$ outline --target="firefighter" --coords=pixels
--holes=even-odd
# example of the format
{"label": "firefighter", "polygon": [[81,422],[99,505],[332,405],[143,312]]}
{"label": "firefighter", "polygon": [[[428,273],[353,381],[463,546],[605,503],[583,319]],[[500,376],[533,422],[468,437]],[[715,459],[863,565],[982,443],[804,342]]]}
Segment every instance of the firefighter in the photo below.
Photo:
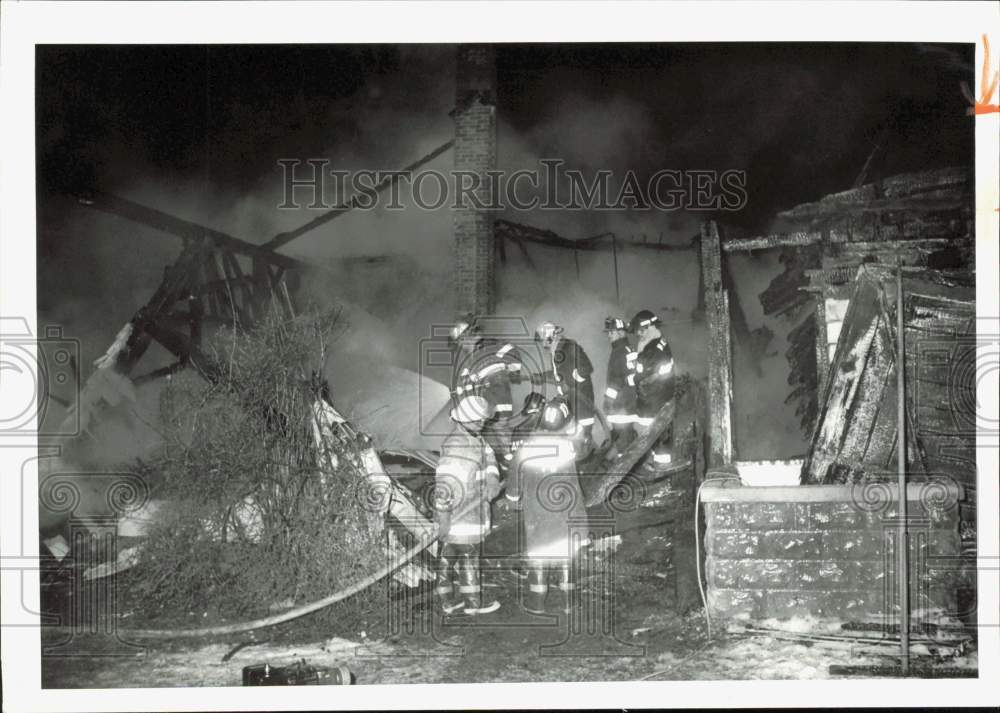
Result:
{"label": "firefighter", "polygon": [[519,351],[512,342],[483,335],[475,316],[468,313],[458,319],[450,334],[455,351],[455,368],[453,397],[456,402],[469,395],[482,396],[489,404],[490,414],[482,434],[498,457],[507,451],[509,444],[510,428],[508,421],[514,415],[511,385],[521,381],[522,362]]}
{"label": "firefighter", "polygon": [[503,459],[508,467],[517,450],[526,438],[539,427],[545,404],[545,398],[541,393],[533,391],[525,397],[520,413],[511,421],[510,438],[507,450],[504,454]]}
{"label": "firefighter", "polygon": [[548,353],[551,365],[551,375],[556,387],[557,395],[564,399],[576,424],[582,428],[585,437],[584,446],[577,455],[581,459],[586,458],[593,448],[592,431],[595,419],[595,405],[593,384],[591,378],[593,367],[589,358],[584,350],[577,342],[564,336],[563,328],[551,322],[543,322],[536,331],[535,338]]}
{"label": "firefighter", "polygon": [[[480,546],[490,528],[490,501],[498,496],[500,488],[498,467],[493,453],[479,433],[490,416],[488,403],[483,397],[465,396],[449,414],[455,426],[451,434],[445,438],[435,476],[434,509],[441,545],[438,558],[436,591],[443,613],[450,614],[463,610],[468,615],[484,614],[496,611],[500,605],[496,599],[484,603],[479,562]],[[453,582],[453,572],[458,581],[457,596]]]}
{"label": "firefighter", "polygon": [[568,612],[575,583],[572,560],[583,539],[572,531],[586,532],[586,512],[576,466],[580,428],[573,418],[567,402],[559,397],[551,401],[544,408],[540,430],[528,437],[516,452],[512,472],[513,477],[506,490],[506,497],[522,510],[524,527],[524,556],[529,586],[521,605],[530,613],[544,613],[550,583],[555,583],[559,594],[561,611]]}
{"label": "firefighter", "polygon": [[[636,414],[635,427],[636,435],[641,437],[650,428],[655,416],[664,404],[673,399],[675,386],[674,363],[670,347],[660,330],[661,322],[655,314],[648,310],[640,310],[631,321],[628,329],[637,337],[635,360],[626,382],[636,388]],[[669,423],[653,446],[651,467],[654,471],[670,465],[674,424]]]}
{"label": "firefighter", "polygon": [[634,429],[636,400],[635,387],[628,384],[628,376],[635,362],[638,353],[631,349],[627,336],[627,326],[621,318],[609,317],[605,319],[604,330],[611,345],[603,404],[607,422],[612,431],[610,435],[610,447],[605,456],[606,460],[613,461],[621,455],[634,436]]}

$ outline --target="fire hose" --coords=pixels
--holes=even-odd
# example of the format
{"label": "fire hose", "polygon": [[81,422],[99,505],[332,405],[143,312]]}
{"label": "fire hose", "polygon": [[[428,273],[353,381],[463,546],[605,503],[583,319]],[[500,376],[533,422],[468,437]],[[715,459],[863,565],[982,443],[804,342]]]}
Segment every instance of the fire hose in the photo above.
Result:
{"label": "fire hose", "polygon": [[[406,564],[437,540],[439,527],[436,523],[432,523],[432,527],[427,535],[403,553],[399,558],[353,584],[326,597],[294,608],[283,613],[263,618],[227,625],[187,629],[117,629],[118,633],[138,638],[163,639],[218,636],[245,632],[278,625],[321,610],[362,591]],[[78,633],[77,629],[71,626],[58,626],[44,629],[64,633]],[[452,517],[460,517],[481,505],[475,500]]]}

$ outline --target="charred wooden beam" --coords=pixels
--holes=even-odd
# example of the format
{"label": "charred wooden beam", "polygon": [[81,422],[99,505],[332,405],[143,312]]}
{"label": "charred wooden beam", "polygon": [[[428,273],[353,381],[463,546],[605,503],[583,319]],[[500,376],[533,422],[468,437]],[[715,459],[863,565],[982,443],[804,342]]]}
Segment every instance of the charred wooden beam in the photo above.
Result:
{"label": "charred wooden beam", "polygon": [[824,242],[824,236],[822,232],[792,232],[790,233],[781,233],[744,239],[728,240],[722,243],[722,249],[727,252],[751,251],[781,247],[800,247]]}
{"label": "charred wooden beam", "polygon": [[969,182],[967,169],[959,167],[941,169],[893,176],[882,181],[826,196],[818,201],[800,205],[778,214],[778,218],[792,221],[815,220],[866,206],[881,205],[886,206],[897,200],[917,197],[926,202],[943,201],[950,206],[959,206],[961,201],[954,200],[967,194]]}
{"label": "charred wooden beam", "polygon": [[673,421],[676,408],[675,400],[671,400],[663,405],[646,431],[629,445],[618,460],[611,466],[599,481],[587,499],[586,506],[591,507],[604,502],[615,488],[628,474],[640,459],[647,454],[665,430]]}
{"label": "charred wooden beam", "polygon": [[114,215],[122,217],[181,238],[186,241],[197,241],[207,237],[217,246],[239,254],[251,256],[258,256],[268,262],[286,268],[304,268],[311,267],[308,263],[277,253],[263,246],[255,245],[225,233],[193,222],[178,218],[169,214],[127,199],[97,190],[88,190],[75,195],[77,201],[82,205]]}
{"label": "charred wooden beam", "polygon": [[149,321],[143,325],[143,329],[180,360],[185,360],[193,366],[207,379],[212,382],[217,382],[222,373],[221,368],[214,360],[195,346],[190,338],[179,331],[173,330],[156,321]]}
{"label": "charred wooden beam", "polygon": [[[263,247],[269,251],[274,251],[308,232],[325,224],[355,209],[360,203],[360,199],[356,195],[350,201],[323,214],[294,230],[278,234],[266,243]],[[380,193],[398,183],[401,177],[409,174],[452,148],[455,140],[450,140],[400,171],[392,172],[381,181],[369,190],[365,194]]]}
{"label": "charred wooden beam", "polygon": [[[567,238],[547,229],[543,229],[498,218],[494,223],[495,234],[519,242],[524,241],[551,247],[576,251],[614,251],[616,246],[614,233],[603,233],[593,237],[578,239]],[[695,243],[679,244],[652,243],[637,241],[624,241],[624,245],[633,247],[665,252],[678,251],[690,251],[696,249]]]}
{"label": "charred wooden beam", "polygon": [[122,350],[116,355],[113,368],[126,375],[143,355],[150,344],[150,335],[142,328],[145,323],[162,317],[173,310],[178,301],[187,299],[195,286],[199,267],[209,254],[210,247],[207,241],[199,240],[189,243],[175,263],[165,269],[164,279],[148,302],[135,313],[130,321],[130,334]]}
{"label": "charred wooden beam", "polygon": [[494,229],[496,234],[505,238],[509,237],[518,241],[525,241],[555,247],[573,250],[581,249],[590,250],[596,249],[593,244],[577,245],[578,241],[566,238],[550,230],[542,229],[501,219],[497,219],[494,224]]}
{"label": "charred wooden beam", "polygon": [[709,335],[709,374],[708,395],[710,418],[710,466],[717,466],[733,462],[732,391],[732,355],[730,321],[729,297],[723,283],[720,240],[717,225],[713,220],[702,224],[701,243],[702,270],[705,293],[705,312]]}

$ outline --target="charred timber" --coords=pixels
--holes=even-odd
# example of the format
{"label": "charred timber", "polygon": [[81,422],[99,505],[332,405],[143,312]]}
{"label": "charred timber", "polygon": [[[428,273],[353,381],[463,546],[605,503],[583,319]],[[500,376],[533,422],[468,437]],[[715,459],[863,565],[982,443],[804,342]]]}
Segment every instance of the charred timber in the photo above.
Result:
{"label": "charred timber", "polygon": [[209,238],[216,246],[235,253],[263,260],[268,263],[286,268],[310,268],[309,264],[287,256],[276,253],[264,247],[250,243],[220,231],[189,221],[181,219],[161,211],[130,200],[97,190],[89,190],[74,195],[80,204],[97,210],[128,219],[146,226],[181,238],[186,242]]}

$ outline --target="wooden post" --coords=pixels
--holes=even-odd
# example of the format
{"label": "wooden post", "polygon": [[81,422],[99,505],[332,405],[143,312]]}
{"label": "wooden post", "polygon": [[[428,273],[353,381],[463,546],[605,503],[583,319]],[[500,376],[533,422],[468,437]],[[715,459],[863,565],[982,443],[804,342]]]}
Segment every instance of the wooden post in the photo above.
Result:
{"label": "wooden post", "polygon": [[823,291],[815,295],[816,302],[815,311],[816,333],[816,348],[815,346],[817,377],[817,403],[821,407],[830,365],[829,348],[827,343],[828,337],[826,318],[826,297]]}
{"label": "wooden post", "polygon": [[701,224],[701,251],[706,323],[708,328],[708,391],[710,422],[710,444],[709,465],[716,466],[731,463],[733,459],[732,408],[732,360],[729,301],[722,279],[721,244],[717,226],[713,220]]}
{"label": "wooden post", "polygon": [[902,671],[904,676],[909,673],[909,630],[910,622],[907,511],[906,482],[907,435],[906,420],[905,371],[905,333],[902,264],[901,259],[897,267],[896,306],[897,347],[896,352],[897,390],[897,470],[899,501],[898,509],[899,527],[897,552],[900,617],[900,648]]}

